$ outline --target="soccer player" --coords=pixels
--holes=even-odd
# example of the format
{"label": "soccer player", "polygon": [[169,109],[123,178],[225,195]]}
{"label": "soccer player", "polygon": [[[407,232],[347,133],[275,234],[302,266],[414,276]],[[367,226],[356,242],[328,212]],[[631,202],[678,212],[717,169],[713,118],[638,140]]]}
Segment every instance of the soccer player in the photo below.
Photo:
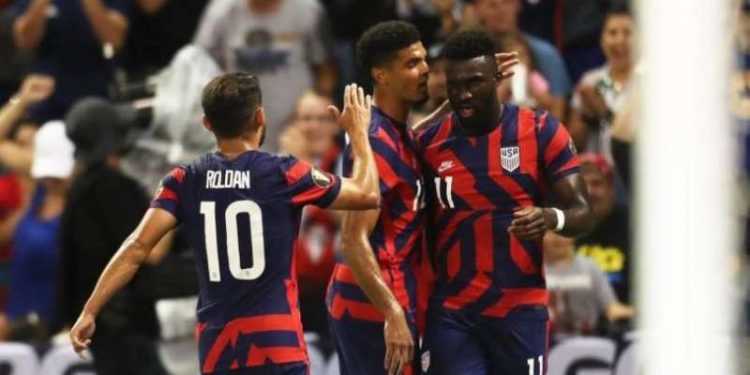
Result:
{"label": "soccer player", "polygon": [[[343,375],[394,374],[417,374],[419,369],[413,366],[417,357],[413,347],[417,337],[416,317],[417,285],[414,264],[422,245],[423,216],[421,212],[424,189],[420,164],[415,152],[414,135],[406,124],[409,110],[415,103],[427,100],[427,82],[429,71],[426,61],[426,52],[415,27],[404,21],[388,21],[376,25],[366,31],[357,43],[357,58],[361,66],[369,72],[374,84],[374,105],[369,133],[380,177],[381,206],[379,210],[347,213],[343,219],[341,249],[347,261],[338,263],[332,276],[327,299],[331,328],[339,357],[340,370]],[[496,54],[501,77],[512,76],[511,68],[518,62],[515,53]],[[446,103],[416,128],[450,110]],[[352,165],[348,161],[344,167],[344,174]]]}
{"label": "soccer player", "polygon": [[[427,99],[428,66],[425,59],[426,53],[415,26],[401,21],[389,21],[377,25],[366,31],[357,43],[357,58],[360,65],[370,73],[374,84],[372,116],[368,133],[375,157],[380,179],[381,204],[378,210],[346,212],[342,221],[341,249],[347,261],[337,263],[333,273],[326,302],[329,310],[330,325],[339,357],[341,375],[415,374],[418,369],[411,367],[415,357],[414,344],[417,338],[416,325],[416,281],[411,264],[422,244],[423,216],[421,210],[422,174],[411,131],[405,122],[411,105]],[[344,155],[344,175],[351,169],[348,148]]]}
{"label": "soccer player", "polygon": [[258,79],[243,73],[230,73],[215,78],[203,89],[204,126],[215,134],[219,151],[206,154],[185,167],[176,168],[164,178],[162,185],[141,223],[124,243],[108,265],[70,333],[74,349],[79,353],[89,345],[94,332],[96,318],[103,305],[132,278],[155,244],[176,225],[184,225],[189,242],[196,253],[196,266],[200,284],[197,333],[202,374],[279,374],[302,375],[308,373],[308,361],[298,307],[296,276],[293,270],[293,241],[297,234],[302,206],[309,204],[347,210],[371,209],[379,206],[377,171],[367,135],[370,113],[370,99],[355,85],[346,87],[343,114],[330,107],[349,135],[355,160],[351,179],[341,179],[322,172],[292,157],[277,157],[260,151],[266,122]]}
{"label": "soccer player", "polygon": [[[429,128],[419,135],[417,143],[425,163],[425,178],[430,182],[436,210],[433,220],[435,243],[431,246],[438,265],[438,274],[428,313],[421,365],[426,374],[456,375],[479,375],[492,374],[515,375],[543,374],[547,339],[547,294],[542,267],[541,239],[547,228],[572,236],[590,230],[593,224],[592,212],[578,168],[579,163],[565,128],[545,111],[537,111],[499,103],[496,91],[498,76],[492,40],[480,31],[462,31],[450,37],[444,48],[449,99],[453,112],[438,125]],[[550,190],[560,208],[542,207],[550,197]]]}

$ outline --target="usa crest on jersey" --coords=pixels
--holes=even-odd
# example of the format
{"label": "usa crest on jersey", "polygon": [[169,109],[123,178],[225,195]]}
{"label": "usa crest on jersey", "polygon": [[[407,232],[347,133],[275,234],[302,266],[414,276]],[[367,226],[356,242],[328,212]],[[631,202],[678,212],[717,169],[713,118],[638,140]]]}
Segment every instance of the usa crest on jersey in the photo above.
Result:
{"label": "usa crest on jersey", "polygon": [[502,168],[508,172],[512,172],[516,170],[520,165],[520,153],[518,145],[513,147],[501,147],[501,162]]}

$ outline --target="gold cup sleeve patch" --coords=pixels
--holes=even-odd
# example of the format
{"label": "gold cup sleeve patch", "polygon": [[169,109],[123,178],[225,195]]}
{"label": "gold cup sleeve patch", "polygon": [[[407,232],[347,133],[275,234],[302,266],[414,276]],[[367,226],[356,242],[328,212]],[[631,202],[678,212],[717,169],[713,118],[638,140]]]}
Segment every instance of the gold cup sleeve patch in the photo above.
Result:
{"label": "gold cup sleeve patch", "polygon": [[333,181],[332,180],[328,175],[316,167],[312,169],[311,174],[313,180],[316,185],[320,187],[327,187],[331,185]]}
{"label": "gold cup sleeve patch", "polygon": [[568,146],[569,150],[574,154],[577,154],[577,150],[574,143],[572,139],[569,139]]}
{"label": "gold cup sleeve patch", "polygon": [[157,189],[154,194],[153,199],[158,199],[161,195],[164,189],[163,185],[160,181],[160,183]]}

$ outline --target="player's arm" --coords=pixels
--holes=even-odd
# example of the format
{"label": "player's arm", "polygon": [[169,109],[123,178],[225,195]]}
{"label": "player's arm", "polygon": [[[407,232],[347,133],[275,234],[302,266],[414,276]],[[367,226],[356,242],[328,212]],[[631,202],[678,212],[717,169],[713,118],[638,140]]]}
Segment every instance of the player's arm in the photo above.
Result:
{"label": "player's arm", "polygon": [[342,223],[341,249],[352,272],[357,282],[368,298],[373,304],[385,317],[385,338],[386,346],[385,367],[389,374],[399,374],[402,368],[411,361],[414,345],[409,327],[406,321],[406,316],[404,311],[383,278],[373,250],[369,241],[369,237],[376,224],[379,217],[379,210],[370,210],[368,211],[349,211],[345,213]]}
{"label": "player's arm", "polygon": [[336,107],[330,105],[329,109],[349,135],[354,162],[351,178],[342,178],[341,189],[337,197],[328,208],[335,209],[358,210],[378,208],[380,203],[379,178],[368,134],[371,115],[371,98],[365,95],[363,89],[354,85],[349,85],[345,88],[343,113],[339,113]]}
{"label": "player's arm", "polygon": [[557,207],[526,207],[514,212],[513,219],[508,231],[523,240],[534,240],[541,239],[546,230],[554,230],[568,236],[579,236],[591,231],[595,225],[595,221],[585,185],[579,170],[579,162],[569,134],[563,125],[546,113],[538,113],[539,123],[537,127],[539,147],[542,151],[543,160],[540,160],[545,178],[552,187],[553,193]]}
{"label": "player's arm", "polygon": [[79,353],[87,348],[91,341],[95,327],[94,321],[104,305],[131,280],[141,265],[145,263],[155,245],[171,230],[175,227],[177,220],[169,211],[159,208],[151,208],[146,213],[141,222],[135,230],[123,243],[120,248],[103,271],[91,295],[85,305],[78,319],[70,332],[70,338],[75,351]]}
{"label": "player's arm", "polygon": [[554,230],[566,236],[580,236],[594,229],[595,222],[591,205],[588,198],[585,184],[579,172],[577,172],[566,176],[554,183],[553,188],[559,207],[547,207],[543,208],[537,207],[526,207],[513,213],[514,218],[509,228],[510,233],[523,240],[533,240],[540,239],[547,230]]}
{"label": "player's arm", "polygon": [[[555,229],[560,227],[559,232],[564,235],[569,236],[579,236],[591,231],[595,225],[595,221],[592,208],[587,193],[586,186],[580,173],[574,173],[564,177],[556,182],[553,186],[553,191],[560,208],[543,208],[544,218],[548,229]],[[557,213],[555,210],[561,210]]]}

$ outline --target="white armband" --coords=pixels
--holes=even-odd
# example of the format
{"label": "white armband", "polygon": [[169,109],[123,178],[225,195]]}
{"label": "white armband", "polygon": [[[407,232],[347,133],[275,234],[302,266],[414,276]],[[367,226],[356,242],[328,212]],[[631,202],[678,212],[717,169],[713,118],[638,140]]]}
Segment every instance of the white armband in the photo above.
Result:
{"label": "white armband", "polygon": [[565,221],[565,216],[563,211],[557,208],[552,207],[554,208],[551,208],[555,214],[556,215],[557,223],[556,227],[554,229],[555,232],[559,232],[564,229]]}

